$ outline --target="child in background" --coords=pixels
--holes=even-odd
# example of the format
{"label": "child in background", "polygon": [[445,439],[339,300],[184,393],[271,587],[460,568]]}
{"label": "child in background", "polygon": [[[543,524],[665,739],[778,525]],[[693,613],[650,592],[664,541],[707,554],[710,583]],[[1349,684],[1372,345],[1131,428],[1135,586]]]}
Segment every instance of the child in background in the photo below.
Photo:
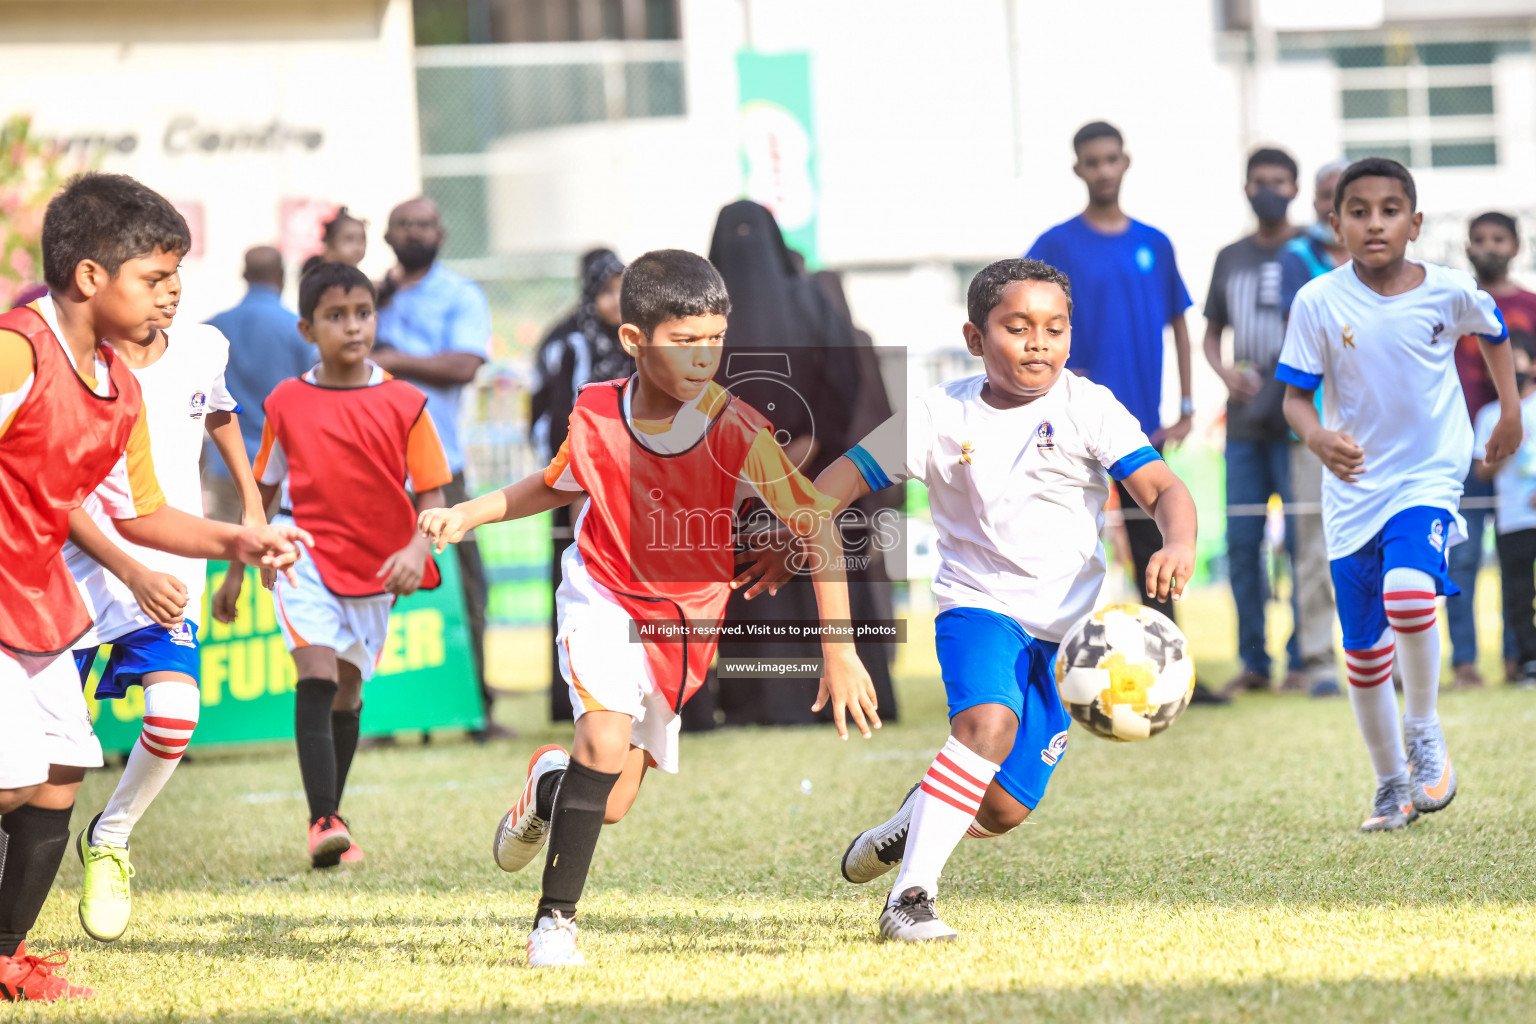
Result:
{"label": "child in background", "polygon": [[1496,497],[1496,541],[1501,573],[1504,620],[1514,631],[1519,669],[1515,684],[1524,688],[1536,687],[1536,601],[1536,509],[1536,383],[1531,377],[1532,358],[1524,348],[1512,345],[1513,366],[1520,397],[1525,440],[1516,453],[1494,463],[1486,459],[1486,447],[1502,413],[1497,401],[1480,409],[1474,427],[1474,470],[1481,480],[1492,481]]}
{"label": "child in background", "polygon": [[[390,609],[397,597],[438,586],[439,575],[427,542],[415,531],[416,512],[441,506],[441,489],[452,477],[423,393],[407,382],[393,378],[368,358],[375,339],[375,289],[363,272],[343,263],[321,263],[300,283],[299,332],[320,351],[320,364],[301,377],[282,381],[264,403],[267,419],[255,469],[264,506],[281,489],[281,511],[275,522],[300,524],[313,535],[295,585],[279,579],[274,594],[279,625],[296,666],[295,731],[300,770],[309,807],[308,854],[316,869],[363,859],[338,808],[359,738],[363,683],[372,676],[386,639]],[[215,605],[221,617],[232,617],[244,575],[233,571],[226,578]]]}

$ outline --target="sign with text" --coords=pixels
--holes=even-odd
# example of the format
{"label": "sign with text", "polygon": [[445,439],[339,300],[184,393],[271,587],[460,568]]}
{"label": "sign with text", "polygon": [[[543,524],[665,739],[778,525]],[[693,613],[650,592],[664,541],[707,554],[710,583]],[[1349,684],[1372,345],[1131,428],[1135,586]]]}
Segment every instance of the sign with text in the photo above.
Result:
{"label": "sign with text", "polygon": [[[397,602],[390,616],[388,636],[375,675],[364,686],[363,734],[377,735],[402,730],[483,727],[483,710],[469,640],[455,556],[437,559],[444,580],[435,591],[421,591]],[[255,570],[248,568],[235,624],[213,622],[207,604],[224,577],[225,563],[209,562],[205,601],[199,620],[201,713],[192,747],[288,740],[293,737],[295,666],[280,634],[270,593],[260,587]],[[111,648],[103,646],[86,689],[93,722],[105,751],[129,751],[139,734],[144,705],[141,689],[133,688],[123,700],[95,701],[95,684]]]}

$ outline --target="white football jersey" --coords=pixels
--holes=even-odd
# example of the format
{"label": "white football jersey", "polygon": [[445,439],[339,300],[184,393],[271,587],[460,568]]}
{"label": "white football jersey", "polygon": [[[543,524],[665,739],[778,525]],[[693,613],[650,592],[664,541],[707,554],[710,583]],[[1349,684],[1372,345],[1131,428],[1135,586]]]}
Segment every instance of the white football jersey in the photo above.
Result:
{"label": "white football jersey", "polygon": [[[168,348],[154,364],[133,371],[142,392],[155,471],[168,504],[185,513],[202,517],[203,507],[199,462],[203,446],[206,414],[217,411],[238,411],[238,405],[225,387],[224,375],[228,359],[228,340],[211,325],[197,324],[167,330]],[[94,646],[154,624],[138,605],[127,587],[73,544],[65,544],[64,555],[95,624],[75,646]],[[92,492],[82,506],[112,542],[150,569],[176,576],[188,590],[186,618],[199,620],[206,577],[206,562],[133,545],[119,535],[102,502],[102,495]]]}
{"label": "white football jersey", "polygon": [[941,564],[931,585],[939,608],[979,607],[1012,617],[1034,638],[1058,643],[1077,621],[1096,608],[1106,573],[1106,559],[1100,536],[1111,477],[1121,479],[1160,457],[1130,412],[1104,387],[1066,371],[1043,397],[1015,409],[999,410],[981,398],[985,374],[941,385],[911,399],[905,416],[898,414],[877,428],[848,455],[874,490],[911,478],[926,484]]}
{"label": "white football jersey", "polygon": [[1473,432],[1453,360],[1458,338],[1471,333],[1502,341],[1508,336],[1494,300],[1466,272],[1424,262],[1425,280],[1416,288],[1397,296],[1383,296],[1363,284],[1349,261],[1303,285],[1293,304],[1277,377],[1300,388],[1322,388],[1323,426],[1349,435],[1363,448],[1365,471],[1352,485],[1325,471],[1322,492],[1324,528],[1330,559],[1350,555],[1372,539],[1392,516],[1414,506],[1430,506],[1452,512],[1451,545],[1465,538],[1465,523],[1456,512],[1472,456]]}

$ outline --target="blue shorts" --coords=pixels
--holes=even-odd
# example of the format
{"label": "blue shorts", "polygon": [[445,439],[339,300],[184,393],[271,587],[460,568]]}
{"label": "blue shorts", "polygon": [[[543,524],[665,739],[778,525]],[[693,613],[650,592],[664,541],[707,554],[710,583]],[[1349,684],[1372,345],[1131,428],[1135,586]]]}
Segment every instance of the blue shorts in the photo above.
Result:
{"label": "blue shorts", "polygon": [[[161,671],[183,673],[198,683],[200,674],[200,658],[196,624],[186,619],[176,629],[168,630],[157,625],[146,627],[113,640],[110,645],[111,652],[95,693],[96,700],[123,698],[130,687],[141,685],[144,674]],[[99,647],[77,649],[74,654],[82,685],[86,684]]]}
{"label": "blue shorts", "polygon": [[985,609],[959,608],[943,611],[936,619],[936,645],[951,718],[963,710],[982,704],[1002,704],[1012,709],[1020,723],[1012,749],[995,776],[1000,786],[1032,811],[1038,805],[1057,762],[1064,754],[1070,719],[1054,684],[1053,665],[1059,644],[1033,639],[1013,618]]}
{"label": "blue shorts", "polygon": [[1374,537],[1349,555],[1330,561],[1345,650],[1368,650],[1374,646],[1389,626],[1383,599],[1383,580],[1388,569],[1407,568],[1423,571],[1435,580],[1437,594],[1450,596],[1461,593],[1449,577],[1446,547],[1455,517],[1446,510],[1421,505],[1394,514]]}

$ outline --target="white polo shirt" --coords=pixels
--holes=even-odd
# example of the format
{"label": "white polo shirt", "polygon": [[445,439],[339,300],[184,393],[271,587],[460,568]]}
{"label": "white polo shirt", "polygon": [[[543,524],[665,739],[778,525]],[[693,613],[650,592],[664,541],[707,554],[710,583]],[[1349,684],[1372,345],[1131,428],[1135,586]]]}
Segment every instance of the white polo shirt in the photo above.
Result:
{"label": "white polo shirt", "polygon": [[1323,426],[1350,435],[1364,451],[1365,472],[1352,485],[1325,471],[1322,492],[1324,530],[1330,559],[1346,557],[1371,540],[1394,514],[1416,506],[1431,506],[1452,513],[1451,545],[1465,538],[1465,523],[1456,512],[1472,455],[1473,433],[1454,363],[1454,350],[1461,335],[1476,334],[1498,342],[1509,337],[1494,300],[1466,272],[1424,262],[1425,280],[1416,288],[1397,296],[1383,296],[1361,283],[1351,260],[1303,285],[1293,304],[1276,377],[1303,389],[1323,388]]}
{"label": "white polo shirt", "polygon": [[932,587],[940,611],[960,607],[985,608],[1013,618],[1034,638],[1058,643],[1075,623],[1096,608],[1107,568],[1100,536],[1111,477],[1122,479],[1159,457],[1131,413],[1106,388],[1064,371],[1046,395],[1009,411],[995,408],[981,398],[985,374],[944,384],[911,399],[906,414],[890,418],[847,454],[874,490],[911,478],[926,484],[941,563]]}
{"label": "white polo shirt", "polygon": [[[224,375],[228,357],[228,341],[218,329],[202,323],[168,329],[166,350],[154,364],[133,371],[142,392],[153,463],[167,503],[185,513],[201,517],[203,510],[199,464],[208,412],[239,410],[225,386]],[[128,588],[73,544],[65,544],[64,555],[95,624],[76,647],[94,646],[154,624],[138,605]],[[100,488],[81,505],[111,541],[148,568],[177,577],[188,589],[187,618],[196,622],[201,615],[207,562],[134,545],[120,536],[103,502]]]}

